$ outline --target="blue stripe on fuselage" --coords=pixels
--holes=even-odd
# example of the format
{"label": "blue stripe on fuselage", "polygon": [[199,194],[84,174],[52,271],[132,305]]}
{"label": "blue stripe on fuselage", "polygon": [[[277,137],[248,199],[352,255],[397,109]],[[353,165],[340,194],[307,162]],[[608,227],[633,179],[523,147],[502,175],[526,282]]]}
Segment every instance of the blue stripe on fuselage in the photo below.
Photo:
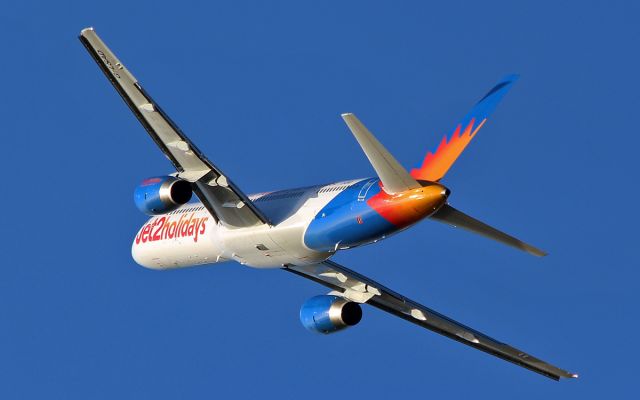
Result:
{"label": "blue stripe on fuselage", "polygon": [[370,243],[394,232],[397,228],[385,219],[367,204],[368,199],[380,192],[379,179],[374,178],[363,180],[344,190],[328,203],[314,218],[309,225],[304,236],[304,243],[308,248],[320,251],[332,251],[337,248],[350,247]]}

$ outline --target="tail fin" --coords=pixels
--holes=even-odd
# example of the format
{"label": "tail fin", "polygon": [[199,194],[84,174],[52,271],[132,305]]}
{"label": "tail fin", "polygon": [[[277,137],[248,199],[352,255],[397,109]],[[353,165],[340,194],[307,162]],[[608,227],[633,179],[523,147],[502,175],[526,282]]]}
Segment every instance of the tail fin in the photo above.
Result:
{"label": "tail fin", "polygon": [[447,172],[475,135],[484,124],[489,116],[495,109],[497,105],[518,78],[518,75],[508,75],[495,85],[471,110],[457,125],[451,134],[449,140],[445,135],[440,144],[434,153],[428,152],[420,168],[412,169],[411,174],[414,178],[419,180],[436,181],[440,180]]}
{"label": "tail fin", "polygon": [[437,212],[429,217],[452,226],[461,228],[513,247],[539,257],[548,255],[547,253],[537,248],[519,240],[461,212],[445,203]]}

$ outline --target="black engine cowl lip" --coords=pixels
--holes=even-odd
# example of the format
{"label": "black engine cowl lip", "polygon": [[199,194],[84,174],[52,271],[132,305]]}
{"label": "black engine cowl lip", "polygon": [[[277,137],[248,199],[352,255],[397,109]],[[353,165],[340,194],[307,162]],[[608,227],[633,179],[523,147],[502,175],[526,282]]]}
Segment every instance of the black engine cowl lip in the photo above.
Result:
{"label": "black engine cowl lip", "polygon": [[169,191],[169,195],[172,202],[178,205],[182,205],[187,203],[192,197],[193,193],[191,183],[182,179],[178,179],[170,183]]}
{"label": "black engine cowl lip", "polygon": [[344,323],[348,326],[353,326],[357,324],[361,321],[362,317],[362,309],[359,303],[351,302],[346,302],[342,308],[342,319]]}
{"label": "black engine cowl lip", "polygon": [[160,199],[164,204],[174,206],[180,206],[187,203],[192,198],[192,191],[191,184],[187,181],[181,179],[173,178],[167,180],[160,186],[159,193]]}

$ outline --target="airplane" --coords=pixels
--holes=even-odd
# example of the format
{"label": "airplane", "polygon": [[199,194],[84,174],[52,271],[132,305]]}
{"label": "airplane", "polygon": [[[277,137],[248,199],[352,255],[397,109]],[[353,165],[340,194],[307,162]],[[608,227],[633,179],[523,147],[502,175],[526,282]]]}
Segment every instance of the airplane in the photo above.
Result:
{"label": "airplane", "polygon": [[[478,234],[537,256],[545,256],[545,252],[496,229],[452,207],[448,201],[450,190],[441,183],[449,169],[485,123],[500,101],[518,78],[516,74],[505,77],[488,92],[440,143],[435,152],[428,152],[420,166],[408,172],[373,135],[353,113],[341,114],[376,173],[375,177],[248,195],[239,189],[223,171],[210,161],[173,122],[90,26],[82,30],[79,39],[160,149],[175,167],[176,173],[144,179],[134,191],[135,206],[151,217],[139,230],[132,245],[132,257],[140,265],[152,269],[163,270],[233,261],[255,268],[277,268],[314,281],[329,288],[329,293],[310,298],[300,308],[300,319],[304,327],[311,331],[328,334],[356,325],[362,318],[362,304],[367,304],[469,346],[556,380],[579,377],[479,332],[397,293],[374,281],[331,260],[338,251],[377,242],[406,229],[424,219],[430,219]],[[193,192],[200,201],[191,201]]]}

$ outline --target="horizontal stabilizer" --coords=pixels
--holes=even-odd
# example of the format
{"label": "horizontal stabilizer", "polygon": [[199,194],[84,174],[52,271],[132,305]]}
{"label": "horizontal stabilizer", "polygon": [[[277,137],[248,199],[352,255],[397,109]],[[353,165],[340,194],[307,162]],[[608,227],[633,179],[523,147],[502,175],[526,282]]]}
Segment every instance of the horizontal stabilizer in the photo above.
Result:
{"label": "horizontal stabilizer", "polygon": [[461,228],[513,247],[521,250],[536,256],[546,256],[547,253],[535,247],[521,241],[482,222],[477,220],[446,204],[434,214],[429,217],[452,226]]}
{"label": "horizontal stabilizer", "polygon": [[354,114],[348,113],[344,113],[342,117],[361,147],[376,172],[382,183],[384,190],[389,193],[396,193],[422,187],[373,135],[358,119]]}

